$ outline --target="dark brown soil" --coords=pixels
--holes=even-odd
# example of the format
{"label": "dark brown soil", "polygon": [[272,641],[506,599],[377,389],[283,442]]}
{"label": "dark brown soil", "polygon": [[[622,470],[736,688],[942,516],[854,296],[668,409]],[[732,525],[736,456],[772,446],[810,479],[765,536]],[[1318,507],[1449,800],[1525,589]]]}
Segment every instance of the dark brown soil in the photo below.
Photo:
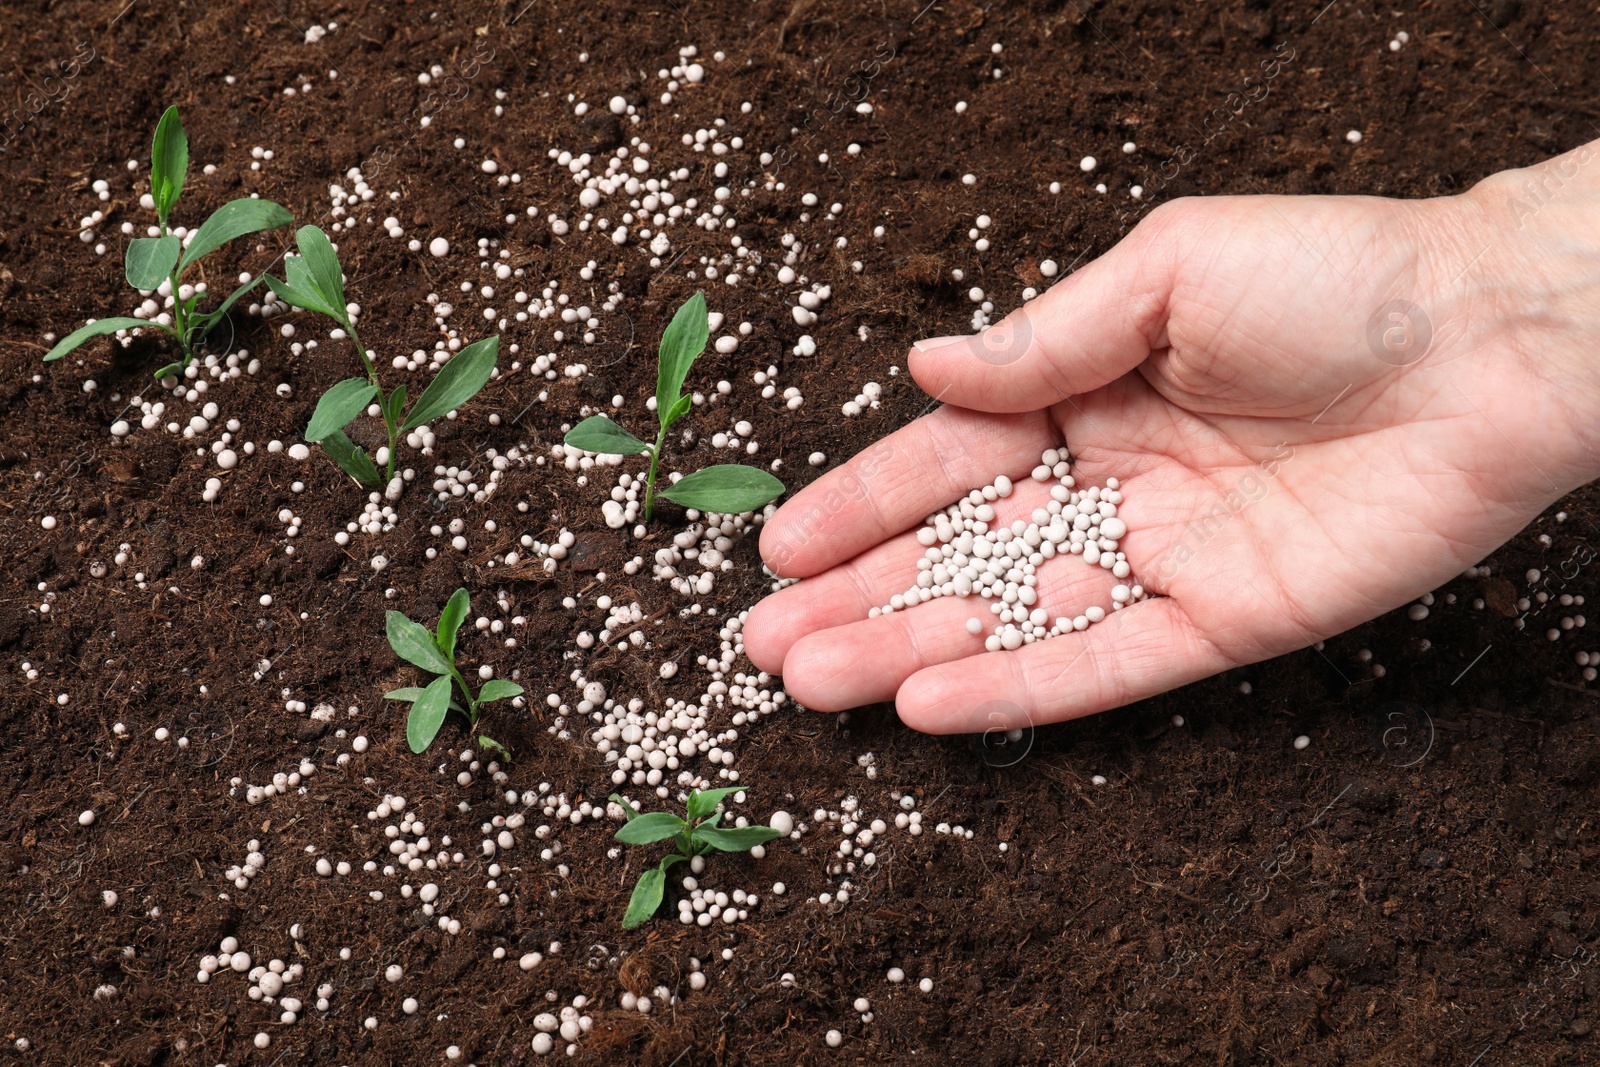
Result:
{"label": "dark brown soil", "polygon": [[[1013,306],[1045,257],[1069,264],[1104,251],[1164,197],[1227,192],[1444,194],[1595,137],[1600,110],[1594,4],[1499,0],[1375,9],[1356,0],[1054,3],[624,2],[134,4],[8,5],[0,15],[0,101],[7,110],[0,204],[0,731],[0,1021],[8,1057],[41,1064],[388,1063],[529,1063],[534,1014],[587,994],[594,1023],[571,1062],[677,1064],[894,1063],[1594,1063],[1600,1010],[1600,695],[1573,666],[1578,640],[1545,641],[1557,605],[1514,628],[1528,567],[1562,576],[1550,592],[1593,595],[1594,490],[1583,490],[1490,559],[1496,578],[1454,581],[1423,624],[1396,614],[1310,650],[1089,721],[1039,731],[1020,763],[990,767],[968,741],[913,735],[882,707],[841,720],[787,708],[746,732],[737,764],[758,808],[808,813],[854,794],[874,817],[892,818],[891,790],[918,796],[929,833],[891,832],[848,907],[832,915],[807,899],[837,886],[824,867],[837,835],[716,862],[717,885],[791,888],[736,928],[619,927],[638,851],[611,860],[605,824],[562,829],[567,880],[521,843],[495,897],[476,851],[478,822],[501,807],[487,778],[463,789],[436,771],[465,738],[452,723],[428,757],[408,753],[401,715],[379,697],[399,673],[382,635],[386,608],[431,615],[460,583],[486,608],[497,591],[530,622],[514,655],[472,631],[463,658],[517,667],[538,708],[493,710],[494,732],[519,752],[510,784],[601,800],[610,776],[590,744],[550,736],[543,693],[577,701],[567,674],[580,665],[624,697],[693,697],[655,674],[661,660],[717,652],[716,627],[663,584],[620,572],[635,548],[602,527],[598,491],[549,466],[514,469],[490,503],[448,505],[477,534],[470,552],[423,559],[439,515],[413,486],[394,532],[337,549],[330,534],[359,512],[363,497],[327,460],[246,459],[214,505],[199,499],[216,466],[160,430],[116,444],[106,430],[170,353],[154,342],[42,366],[43,334],[128,309],[116,226],[140,213],[125,172],[168,103],[182,106],[197,166],[179,212],[188,222],[247,187],[326,223],[329,185],[357,164],[412,237],[447,236],[460,253],[444,266],[365,226],[340,241],[368,343],[401,351],[433,343],[426,293],[450,295],[478,238],[501,241],[530,279],[620,281],[630,324],[589,354],[598,380],[506,378],[440,434],[438,463],[487,467],[485,449],[546,454],[581,404],[622,391],[634,406],[654,387],[649,342],[696,284],[595,233],[551,238],[543,211],[575,217],[577,187],[544,153],[617,144],[606,99],[650,101],[638,132],[710,191],[713,160],[676,142],[717,119],[778,159],[787,187],[739,203],[740,233],[770,256],[791,229],[811,248],[801,270],[834,286],[813,360],[798,359],[785,294],[751,284],[720,298],[757,330],[735,356],[706,355],[696,380],[734,380],[736,408],[798,484],[814,449],[838,460],[923,411],[928,400],[891,369],[915,337],[964,331],[971,309],[951,267]],[[307,846],[359,861],[383,850],[368,812],[386,792],[404,794],[434,833],[454,834],[468,862],[435,875],[464,931],[442,934],[380,874],[317,878]],[[337,343],[297,358],[269,326],[244,318],[240,338],[266,369],[213,391],[250,441],[296,440],[315,396],[349,370]],[[304,963],[304,1018],[283,1026],[235,974],[197,985],[198,960],[231,933],[256,957]],[[563,656],[602,613],[560,608],[604,570],[612,594],[664,615],[648,654]],[[565,524],[580,533],[580,557],[549,581],[506,578],[485,565],[524,532],[546,537]],[[307,792],[251,807],[228,782],[263,783],[305,759],[319,766]],[[737,613],[765,590],[749,543],[707,606]],[[654,73],[697,44],[710,75],[664,108]],[[100,258],[74,235],[100,177],[118,191]],[[748,376],[771,361],[807,398],[798,415],[755,396]],[[268,865],[244,891],[222,877],[258,838]],[[683,998],[644,1017],[617,1002],[660,983]],[[885,384],[883,407],[852,420],[837,414],[868,379]],[[221,270],[263,270],[288,237],[275,233],[265,253],[222,252]],[[845,205],[839,221],[800,220],[802,191]],[[978,212],[995,216],[994,250],[979,256],[964,233]],[[335,729],[313,726],[286,698],[340,708]],[[415,75],[436,62],[457,77],[430,102]],[[727,240],[678,227],[688,264]],[[564,948],[529,975],[510,961],[554,940]],[[296,556],[285,556],[281,506],[304,517]],[[475,164],[491,156],[523,181],[503,190]],[[1092,152],[1111,192],[1098,196],[1076,162]],[[548,333],[519,326],[506,339],[546,352]],[[678,526],[669,512],[639,552],[648,557]],[[1231,105],[1277,60],[1266,97]],[[737,181],[758,173],[753,149],[729,157]],[[688,958],[704,960],[710,984],[689,990]],[[320,982],[337,987],[328,1013],[310,1007]],[[931,831],[945,820],[974,830],[971,842]],[[715,411],[693,416],[704,438],[724,427]],[[366,563],[380,546],[396,562],[379,576]],[[330,19],[340,27],[315,45],[304,30]],[[256,145],[275,151],[258,175],[247,168]],[[357,732],[373,747],[339,766]],[[92,578],[126,541],[132,558]],[[569,92],[598,109],[575,119]]]}

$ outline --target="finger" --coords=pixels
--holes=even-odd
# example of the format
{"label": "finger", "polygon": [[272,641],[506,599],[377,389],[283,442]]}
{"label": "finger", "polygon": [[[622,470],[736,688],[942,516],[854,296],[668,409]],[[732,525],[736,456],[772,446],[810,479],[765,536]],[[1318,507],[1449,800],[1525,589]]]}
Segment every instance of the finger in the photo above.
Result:
{"label": "finger", "polygon": [[982,333],[965,337],[935,338],[917,342],[908,357],[909,369],[923,390],[950,403],[986,412],[1030,411],[1103,386],[1127,373],[1166,343],[1163,336],[1176,259],[1173,220],[1193,213],[1186,207],[1157,209],[1113,248]]}
{"label": "finger", "polygon": [[990,653],[925,668],[907,678],[894,697],[900,719],[916,730],[938,734],[969,732],[1052,723],[1120,707],[1228,669],[1236,664],[1206,639],[1172,598],[1157,598],[1134,604],[1082,633],[1065,635],[1014,650]]}
{"label": "finger", "polygon": [[808,634],[793,643],[782,666],[784,690],[802,705],[815,711],[833,712],[891,700],[902,681],[924,667],[974,655],[983,651],[983,635],[968,634],[964,622],[974,614],[974,607],[958,598],[940,598],[910,610],[857,621]]}
{"label": "finger", "polygon": [[[968,659],[984,652],[985,640],[998,627],[994,599],[941,597],[904,610],[815,631],[796,639],[780,669],[786,691],[806,707],[821,711],[837,711],[892,699],[906,679],[929,667]],[[1116,581],[1105,569],[1069,556],[1040,575],[1038,606],[1049,623],[1072,618],[1094,604],[1110,612],[1110,590]],[[969,632],[968,621],[978,619],[979,633]],[[1044,643],[1070,639],[1063,634]]]}
{"label": "finger", "polygon": [[955,499],[1003,474],[1018,480],[1037,464],[1041,451],[1061,443],[1043,411],[997,418],[945,405],[874,444],[802,490],[766,522],[761,537],[761,553],[768,566],[783,576],[802,577],[816,574],[911,527]]}
{"label": "finger", "polygon": [[[743,629],[746,654],[759,669],[780,674],[791,645],[808,634],[862,620],[872,608],[886,606],[894,595],[903,594],[918,581],[918,559],[928,550],[911,532],[897,536],[815,576],[776,592],[755,605]],[[997,524],[1008,524],[1017,519],[1029,519],[1036,509],[1046,506],[1050,499],[1050,484],[1029,480],[1020,481],[1010,495],[993,502]]]}
{"label": "finger", "polygon": [[845,563],[767,596],[753,607],[742,631],[746,654],[757,669],[780,675],[789,650],[797,640],[811,633],[865,619],[872,607],[882,606],[894,592],[902,592],[916,577],[916,560],[925,549],[907,533],[882,544]]}

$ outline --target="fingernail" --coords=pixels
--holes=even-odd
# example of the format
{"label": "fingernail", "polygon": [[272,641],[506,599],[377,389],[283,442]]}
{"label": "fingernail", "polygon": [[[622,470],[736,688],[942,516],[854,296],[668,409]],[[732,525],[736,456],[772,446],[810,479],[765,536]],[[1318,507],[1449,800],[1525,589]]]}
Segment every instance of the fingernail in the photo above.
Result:
{"label": "fingernail", "polygon": [[915,341],[912,347],[919,352],[927,352],[931,350],[948,346],[969,340],[968,336],[942,336]]}

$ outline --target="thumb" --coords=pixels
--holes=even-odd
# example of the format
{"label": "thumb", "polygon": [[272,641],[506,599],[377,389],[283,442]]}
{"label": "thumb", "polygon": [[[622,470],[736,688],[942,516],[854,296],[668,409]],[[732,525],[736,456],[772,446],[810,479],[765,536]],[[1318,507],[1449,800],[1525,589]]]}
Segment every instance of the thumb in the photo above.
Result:
{"label": "thumb", "polygon": [[1158,207],[1106,254],[1067,277],[981,334],[916,341],[907,364],[918,385],[937,401],[996,414],[1031,411],[1101,387],[1140,365],[1154,349],[1166,347],[1166,321],[1176,261],[1173,219],[1184,212],[1177,201]]}

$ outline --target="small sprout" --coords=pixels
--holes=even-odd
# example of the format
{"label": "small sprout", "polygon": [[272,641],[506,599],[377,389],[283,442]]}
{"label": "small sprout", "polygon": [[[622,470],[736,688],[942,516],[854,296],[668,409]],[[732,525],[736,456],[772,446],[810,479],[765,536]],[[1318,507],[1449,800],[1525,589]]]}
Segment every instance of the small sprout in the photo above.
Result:
{"label": "small sprout", "polygon": [[[278,298],[296,308],[317,312],[333,319],[352,339],[366,376],[350,378],[333,385],[320,399],[305,432],[306,441],[319,444],[356,481],[370,488],[380,488],[394,482],[399,436],[458,408],[480,392],[494,372],[498,354],[499,336],[487,338],[461,349],[442,367],[407,413],[405,407],[407,392],[404,383],[385,395],[374,362],[359,339],[346,304],[341,266],[329,238],[318,227],[307,225],[296,233],[299,256],[285,257],[285,280],[267,276],[267,285]],[[344,433],[344,429],[376,398],[388,434],[387,471],[382,477],[370,457]]]}
{"label": "small sprout", "polygon": [[214,211],[190,238],[187,246],[167,228],[169,215],[178,202],[187,176],[189,162],[187,137],[176,106],[169,107],[160,119],[153,138],[150,194],[158,216],[159,236],[134,238],[125,253],[125,278],[133,288],[149,292],[168,282],[172,304],[171,326],[154,318],[117,317],[97,320],[60,340],[44,357],[45,362],[58,360],[91,339],[128,329],[156,326],[173,336],[180,346],[181,358],[155,372],[158,379],[180,372],[192,362],[195,347],[227,313],[232,305],[259,283],[260,277],[240,285],[216,308],[201,313],[196,307],[203,293],[196,292],[185,299],[180,291],[185,272],[204,256],[236,238],[288,225],[294,219],[288,210],[271,201],[247,197],[233,200]]}
{"label": "small sprout", "polygon": [[[470,594],[462,587],[447,602],[434,633],[396,610],[386,612],[387,637],[393,651],[403,659],[437,676],[424,688],[407,687],[386,693],[384,698],[409,702],[412,706],[407,725],[407,740],[413,752],[419,754],[426,750],[436,736],[449,710],[455,710],[466,716],[475,731],[483,704],[522,695],[523,688],[503,679],[488,679],[475,697],[455,663],[456,637],[469,612]],[[509,758],[508,749],[490,737],[478,733],[477,742]],[[459,703],[452,694],[452,682],[459,686],[466,705]]]}
{"label": "small sprout", "polygon": [[[650,459],[644,506],[644,521],[651,519],[658,463],[668,428],[690,410],[693,397],[683,393],[683,383],[695,359],[704,351],[709,338],[709,319],[703,294],[697,293],[678,309],[663,335],[659,349],[656,400],[659,428],[654,445],[641,441],[605,415],[588,417],[565,435],[566,445],[601,454],[622,455],[647,454]],[[707,467],[662,490],[660,495],[687,508],[726,514],[754,511],[783,494],[785,486],[769,472],[737,463]]]}
{"label": "small sprout", "polygon": [[633,929],[650,920],[663,902],[667,873],[672,865],[712,851],[743,852],[784,835],[769,826],[720,827],[721,813],[715,812],[723,798],[744,788],[736,786],[690,793],[686,806],[687,820],[665,812],[642,814],[621,796],[613,794],[609,799],[620,806],[626,814],[627,823],[613,836],[624,844],[644,845],[671,839],[677,850],[664,857],[658,866],[647,869],[636,884],[623,920],[624,929]]}

